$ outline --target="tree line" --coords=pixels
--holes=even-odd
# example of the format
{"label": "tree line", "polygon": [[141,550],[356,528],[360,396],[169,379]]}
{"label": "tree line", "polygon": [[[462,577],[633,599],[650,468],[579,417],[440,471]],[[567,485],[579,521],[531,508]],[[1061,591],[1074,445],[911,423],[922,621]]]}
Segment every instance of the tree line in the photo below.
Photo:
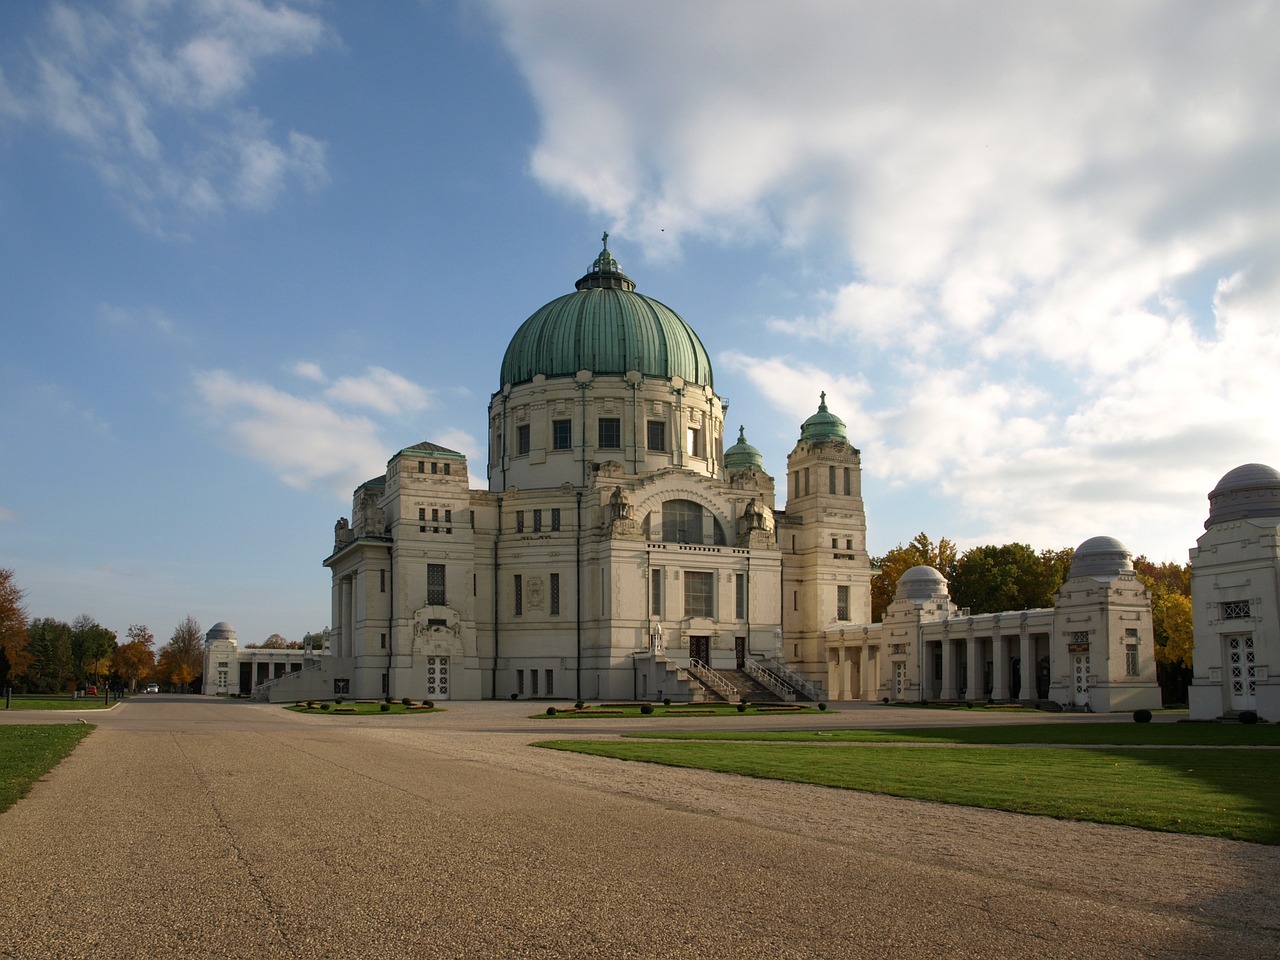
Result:
{"label": "tree line", "polygon": [[[893,598],[899,576],[915,565],[934,566],[948,581],[952,602],[974,614],[1052,607],[1055,595],[1070,571],[1074,548],[1034,550],[1029,544],[979,545],[959,554],[953,542],[944,536],[935,542],[922,531],[907,544],[900,544],[872,561],[874,572],[871,583],[873,622],[880,622]],[[1133,562],[1136,574],[1150,592],[1158,680],[1166,703],[1185,703],[1191,677],[1193,638],[1189,564],[1155,563],[1140,555]]]}
{"label": "tree line", "polygon": [[[141,684],[156,683],[167,689],[178,691],[196,690],[203,673],[205,635],[199,623],[189,615],[174,628],[168,642],[156,649],[156,637],[146,625],[130,625],[122,643],[116,632],[99,624],[87,614],[78,616],[69,624],[49,617],[28,619],[24,597],[13,570],[0,568],[0,689],[11,687],[18,693],[62,693],[102,684],[135,692]],[[304,643],[288,641],[274,633],[261,646],[265,648],[300,648]],[[305,637],[318,647],[327,637],[328,629]]]}

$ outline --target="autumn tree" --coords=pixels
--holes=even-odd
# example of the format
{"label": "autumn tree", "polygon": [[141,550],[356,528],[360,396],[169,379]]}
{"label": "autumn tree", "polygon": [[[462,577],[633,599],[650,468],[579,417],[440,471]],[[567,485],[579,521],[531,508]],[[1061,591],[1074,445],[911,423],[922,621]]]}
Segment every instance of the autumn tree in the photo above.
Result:
{"label": "autumn tree", "polygon": [[273,633],[266,638],[261,644],[250,644],[246,647],[255,647],[263,649],[285,649],[289,647],[289,643],[283,636],[278,633]]}
{"label": "autumn tree", "polygon": [[118,646],[112,660],[112,668],[129,687],[131,692],[135,691],[138,682],[155,672],[156,658],[153,646],[155,638],[151,631],[144,625],[131,625],[127,632],[128,641]]}
{"label": "autumn tree", "polygon": [[187,688],[203,674],[204,644],[204,634],[198,622],[188,615],[175,629],[170,640],[159,652],[157,672],[164,681],[174,687]]}
{"label": "autumn tree", "polygon": [[97,680],[110,673],[112,659],[117,645],[115,632],[99,624],[89,614],[81,614],[71,624],[70,648],[73,674],[78,686],[83,686],[91,680]]}
{"label": "autumn tree", "polygon": [[876,571],[871,580],[872,622],[879,622],[883,620],[884,613],[894,597],[897,581],[906,570],[919,565],[928,565],[937,569],[949,580],[956,561],[956,546],[944,536],[936,544],[922,531],[906,545],[900,544],[881,557],[872,559],[872,566]]}
{"label": "autumn tree", "polygon": [[27,650],[28,636],[28,618],[24,604],[25,592],[18,586],[14,570],[0,568],[0,687],[7,686],[10,681],[24,676],[31,661],[31,657]]}
{"label": "autumn tree", "polygon": [[1136,573],[1151,595],[1153,628],[1157,677],[1165,703],[1185,703],[1191,676],[1194,637],[1190,593],[1191,565],[1166,562],[1157,564],[1140,555],[1133,562]]}
{"label": "autumn tree", "polygon": [[1055,594],[1069,570],[1072,550],[1044,550],[1038,553],[1028,544],[1013,543],[999,546],[989,545],[970,548],[957,561],[950,582],[951,599],[959,607],[969,609],[972,614],[982,614],[1013,610],[1045,608],[1053,606]]}

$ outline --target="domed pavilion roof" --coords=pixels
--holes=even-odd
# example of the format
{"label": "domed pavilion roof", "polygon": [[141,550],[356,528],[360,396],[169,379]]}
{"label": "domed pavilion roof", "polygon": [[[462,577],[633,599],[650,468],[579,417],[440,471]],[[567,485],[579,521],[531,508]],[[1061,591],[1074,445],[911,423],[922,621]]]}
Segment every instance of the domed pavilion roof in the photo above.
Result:
{"label": "domed pavilion roof", "polygon": [[1068,578],[1085,577],[1112,577],[1125,572],[1133,572],[1131,554],[1122,542],[1115,538],[1107,536],[1097,536],[1088,539],[1079,545],[1074,552]]}
{"label": "domed pavilion roof", "polygon": [[925,601],[940,595],[949,595],[947,580],[936,568],[926,565],[917,565],[905,571],[898,579],[895,591],[895,599],[909,599],[915,601]]}
{"label": "domed pavilion roof", "polygon": [[604,246],[588,273],[576,282],[576,291],[544,304],[525,321],[511,339],[502,362],[500,377],[502,385],[526,383],[539,373],[549,377],[572,376],[582,369],[597,374],[621,375],[634,369],[647,376],[666,379],[679,377],[689,383],[714,388],[712,368],[708,355],[696,333],[675,311],[656,300],[635,292],[635,283],[625,275],[607,247],[608,233],[604,234]]}
{"label": "domed pavilion roof", "polygon": [[1280,516],[1280,472],[1263,464],[1252,463],[1239,466],[1224,475],[1209,496],[1210,514],[1205,523],[1206,529],[1213,524],[1253,517],[1271,517]]}

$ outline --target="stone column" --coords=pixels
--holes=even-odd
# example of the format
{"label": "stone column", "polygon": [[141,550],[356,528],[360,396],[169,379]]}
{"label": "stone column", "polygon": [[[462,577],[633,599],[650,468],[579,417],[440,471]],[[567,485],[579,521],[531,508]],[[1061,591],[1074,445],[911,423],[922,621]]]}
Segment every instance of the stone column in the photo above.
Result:
{"label": "stone column", "polygon": [[972,701],[979,700],[983,698],[982,685],[982,669],[981,656],[982,646],[978,637],[970,636],[967,640],[967,667],[966,699]]}
{"label": "stone column", "polygon": [[354,627],[353,606],[353,585],[352,580],[349,576],[341,579],[341,634],[340,655],[344,657],[353,656]]}
{"label": "stone column", "polygon": [[1024,628],[1019,639],[1021,688],[1019,692],[1019,699],[1024,702],[1035,699],[1035,666],[1033,658],[1031,634]]}
{"label": "stone column", "polygon": [[949,638],[940,641],[942,656],[942,687],[938,697],[943,700],[954,700],[957,696],[955,669],[956,665],[956,658],[955,641]]}
{"label": "stone column", "polygon": [[1008,700],[1010,695],[1009,684],[1008,653],[1009,649],[1008,638],[1001,636],[992,636],[993,685],[991,696],[996,700]]}

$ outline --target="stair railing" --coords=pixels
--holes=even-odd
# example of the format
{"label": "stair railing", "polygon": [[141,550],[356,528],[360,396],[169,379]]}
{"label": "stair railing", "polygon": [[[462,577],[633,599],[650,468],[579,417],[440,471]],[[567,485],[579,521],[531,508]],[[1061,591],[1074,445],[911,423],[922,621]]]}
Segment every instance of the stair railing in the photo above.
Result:
{"label": "stair railing", "polygon": [[819,702],[825,699],[820,687],[799,674],[784,663],[775,658],[771,658],[760,661],[759,668],[773,675],[784,682],[794,690],[796,694],[813,702]]}
{"label": "stair railing", "polygon": [[759,683],[779,696],[785,701],[791,702],[797,700],[797,695],[794,689],[787,683],[751,661],[745,661],[743,665],[743,672]]}
{"label": "stair railing", "polygon": [[737,691],[733,684],[712,669],[703,661],[692,658],[689,662],[688,672],[700,681],[713,689],[728,701],[732,702],[737,699]]}

